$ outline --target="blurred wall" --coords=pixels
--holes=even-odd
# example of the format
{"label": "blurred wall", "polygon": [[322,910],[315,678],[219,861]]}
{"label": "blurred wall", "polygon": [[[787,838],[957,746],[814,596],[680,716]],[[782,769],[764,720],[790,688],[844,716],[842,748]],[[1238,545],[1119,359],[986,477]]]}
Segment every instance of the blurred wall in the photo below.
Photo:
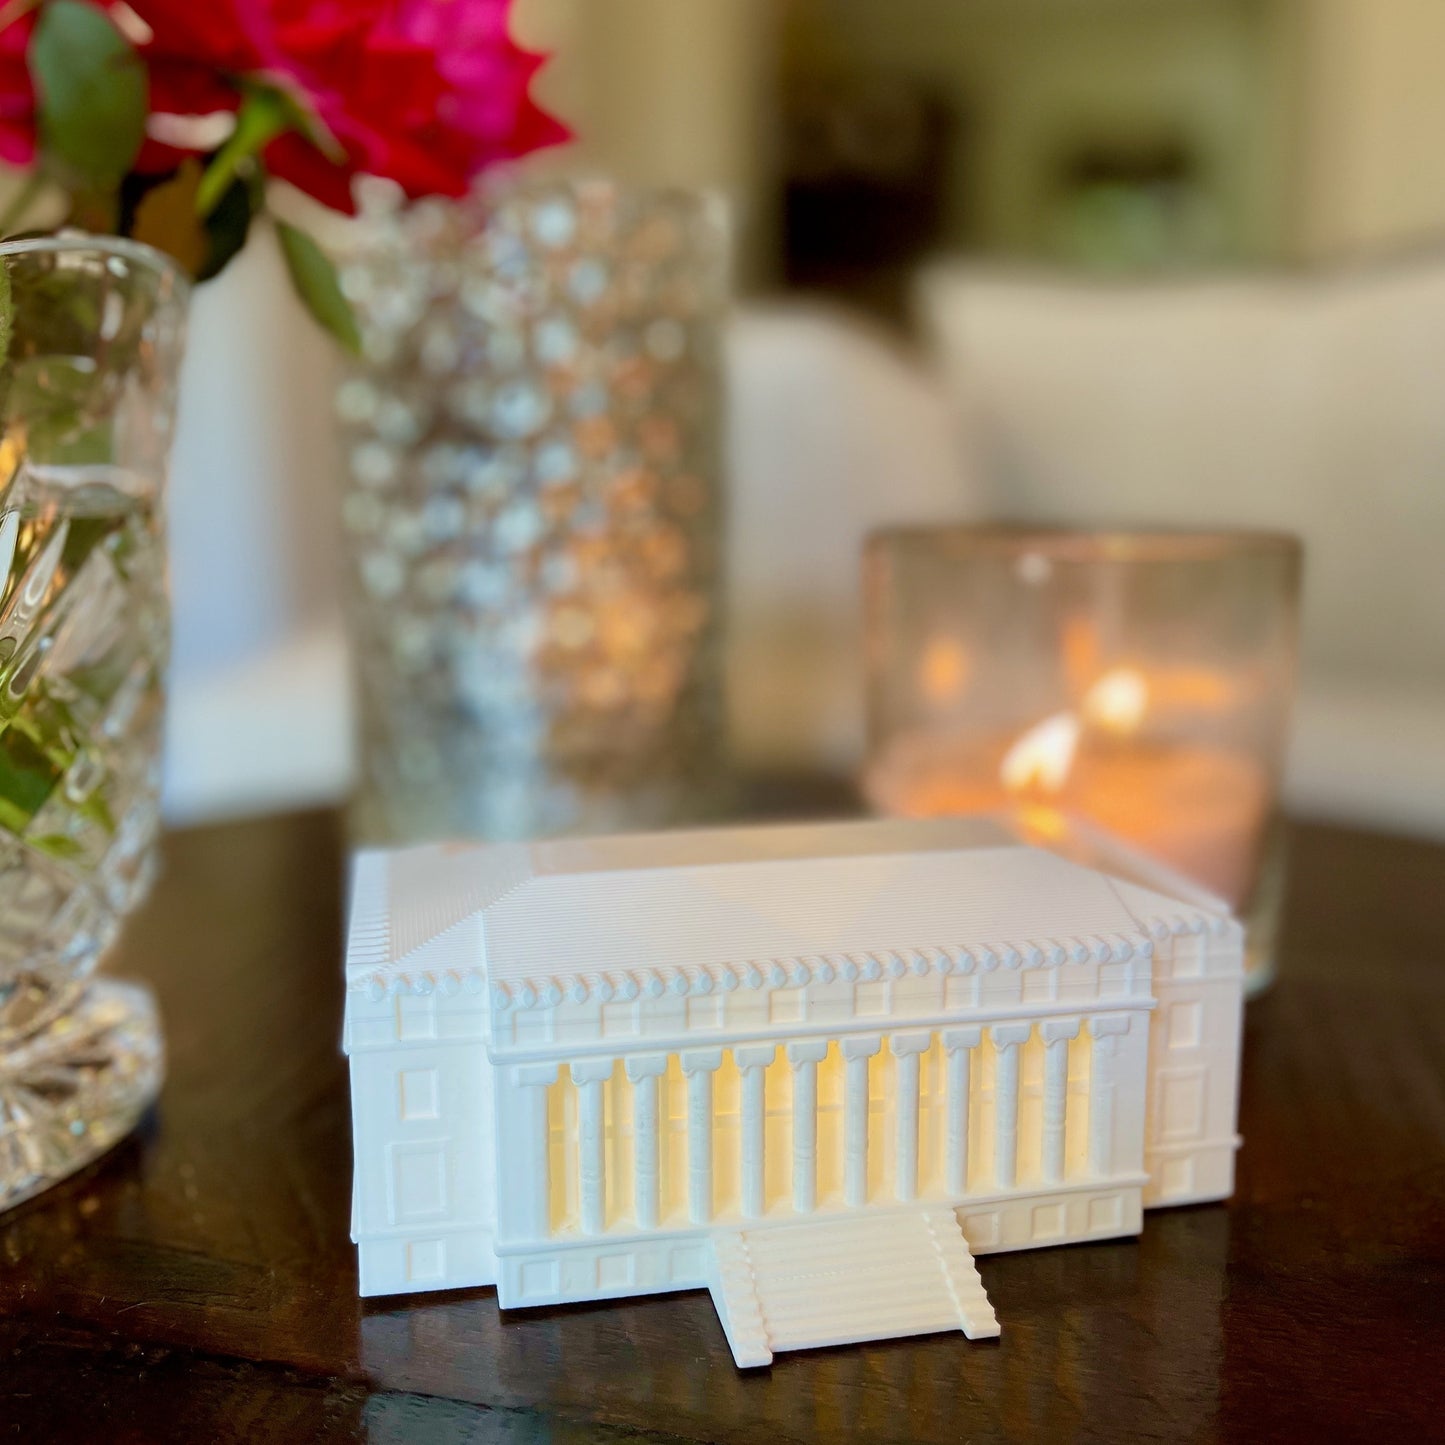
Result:
{"label": "blurred wall", "polygon": [[774,229],[773,145],[775,0],[518,0],[513,29],[522,43],[553,52],[553,59],[538,78],[535,94],[577,131],[577,142],[548,163],[591,165],[637,183],[718,187],[732,200],[739,230],[740,262],[746,280],[770,272]]}
{"label": "blurred wall", "polygon": [[1284,37],[1298,91],[1293,146],[1298,162],[1292,226],[1294,249],[1305,258],[1322,259],[1415,245],[1445,238],[1445,0],[1282,0]]}

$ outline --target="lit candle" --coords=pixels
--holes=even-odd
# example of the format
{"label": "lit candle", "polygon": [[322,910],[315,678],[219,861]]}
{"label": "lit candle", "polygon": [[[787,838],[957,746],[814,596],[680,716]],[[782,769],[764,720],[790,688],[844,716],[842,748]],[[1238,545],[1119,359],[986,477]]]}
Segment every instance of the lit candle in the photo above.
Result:
{"label": "lit candle", "polygon": [[1079,709],[1051,714],[1020,733],[962,737],[955,731],[901,733],[871,765],[865,786],[874,805],[886,813],[914,818],[1042,806],[1078,815],[1114,833],[1202,884],[1237,908],[1244,903],[1253,880],[1272,795],[1270,781],[1254,758],[1221,746],[1156,739],[1143,731],[1153,689],[1138,671],[1121,668],[1106,674],[1087,691]]}
{"label": "lit candle", "polygon": [[1259,533],[1080,532],[997,528],[899,528],[870,537],[863,562],[870,746],[862,783],[873,805],[887,814],[918,817],[1004,812],[1034,840],[1070,856],[1089,853],[1093,828],[1120,838],[1138,855],[1222,898],[1245,921],[1252,986],[1261,987],[1271,973],[1282,853],[1275,812],[1295,664],[1301,550],[1291,538]]}

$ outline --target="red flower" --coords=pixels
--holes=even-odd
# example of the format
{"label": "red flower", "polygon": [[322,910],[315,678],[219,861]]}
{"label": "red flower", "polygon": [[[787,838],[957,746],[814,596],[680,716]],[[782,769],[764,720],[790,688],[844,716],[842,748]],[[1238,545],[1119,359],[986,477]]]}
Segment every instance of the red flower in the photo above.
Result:
{"label": "red flower", "polygon": [[142,51],[151,67],[154,111],[171,111],[179,98],[209,97],[210,109],[235,107],[240,75],[269,79],[289,89],[328,133],[330,145],[291,132],[271,142],[263,152],[267,168],[337,210],[352,210],[351,182],[360,173],[398,181],[409,196],[464,193],[473,177],[490,165],[565,138],[566,131],[531,102],[527,87],[543,59],[518,48],[506,30],[512,0],[211,0],[131,0],[131,7],[154,32]]}
{"label": "red flower", "polygon": [[13,165],[28,165],[34,160],[35,148],[34,96],[24,54],[33,28],[33,15],[26,15],[0,31],[0,160]]}
{"label": "red flower", "polygon": [[[112,10],[148,64],[151,113],[191,118],[239,108],[246,78],[277,84],[290,91],[326,134],[318,140],[289,132],[268,143],[262,155],[268,169],[337,210],[352,210],[351,183],[359,173],[394,179],[412,197],[428,194],[458,195],[488,166],[566,138],[567,131],[530,101],[529,84],[543,59],[517,47],[506,30],[512,0],[131,0]],[[23,56],[34,21],[29,15],[0,32],[0,160],[27,165],[35,152],[34,94]],[[163,139],[148,139],[135,168],[148,173],[173,169],[187,152],[169,129]],[[150,34],[137,34],[136,15]]]}

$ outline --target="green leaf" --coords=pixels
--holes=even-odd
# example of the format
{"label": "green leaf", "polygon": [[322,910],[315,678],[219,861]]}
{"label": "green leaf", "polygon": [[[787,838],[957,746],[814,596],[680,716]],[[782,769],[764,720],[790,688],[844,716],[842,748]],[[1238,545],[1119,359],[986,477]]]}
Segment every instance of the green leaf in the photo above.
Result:
{"label": "green leaf", "polygon": [[328,160],[338,165],[346,163],[347,153],[344,146],[316,112],[300,95],[285,89],[274,91],[285,111],[287,119],[287,129],[294,130],[313,146]]}
{"label": "green leaf", "polygon": [[77,814],[101,829],[108,836],[114,836],[117,827],[113,812],[104,796],[98,790],[75,806]]}
{"label": "green leaf", "polygon": [[11,430],[23,428],[27,456],[32,461],[52,465],[101,464],[112,459],[115,398],[106,395],[107,375],[97,375],[90,358],[40,355],[17,358],[12,368],[6,406]]}
{"label": "green leaf", "polygon": [[148,105],[148,85],[144,63],[104,12],[83,0],[51,0],[44,6],[29,45],[27,61],[37,90],[40,131],[45,152],[63,173],[98,190],[114,189],[129,171],[143,143]]}
{"label": "green leaf", "polygon": [[361,339],[354,315],[342,291],[333,265],[311,236],[288,223],[276,221],[277,232],[293,286],[301,300],[316,321],[334,336],[353,354],[360,354]]}
{"label": "green leaf", "polygon": [[4,744],[0,749],[0,826],[14,833],[21,833],[54,791],[59,774],[47,758],[26,738],[18,736],[13,728],[6,733]]}
{"label": "green leaf", "polygon": [[193,157],[187,157],[173,175],[146,190],[135,205],[128,229],[130,235],[170,255],[189,276],[196,276],[205,262],[212,243],[202,219],[197,213],[195,197],[202,178],[201,164]]}

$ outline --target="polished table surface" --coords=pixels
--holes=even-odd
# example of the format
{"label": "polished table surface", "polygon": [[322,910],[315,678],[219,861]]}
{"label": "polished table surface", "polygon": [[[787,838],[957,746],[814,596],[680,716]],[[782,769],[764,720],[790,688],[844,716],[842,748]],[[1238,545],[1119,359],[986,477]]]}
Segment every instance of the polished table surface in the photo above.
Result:
{"label": "polished table surface", "polygon": [[979,1269],[1004,1327],[1001,1341],[971,1344],[959,1334],[786,1356],[766,1371],[736,1372],[706,1293],[500,1316],[491,1290],[359,1303],[348,1231],[351,1164],[340,1021],[341,836],[337,820],[318,813],[173,834],[163,884],[129,932],[118,969],[152,982],[169,1027],[170,1077],[155,1117],[92,1170],[0,1220],[0,1440],[691,1442],[1310,1439],[1445,1440],[1445,848],[1325,828],[1298,828],[1279,984],[1248,1013],[1238,1194],[1229,1205],[1150,1213],[1141,1239],[985,1257]]}

